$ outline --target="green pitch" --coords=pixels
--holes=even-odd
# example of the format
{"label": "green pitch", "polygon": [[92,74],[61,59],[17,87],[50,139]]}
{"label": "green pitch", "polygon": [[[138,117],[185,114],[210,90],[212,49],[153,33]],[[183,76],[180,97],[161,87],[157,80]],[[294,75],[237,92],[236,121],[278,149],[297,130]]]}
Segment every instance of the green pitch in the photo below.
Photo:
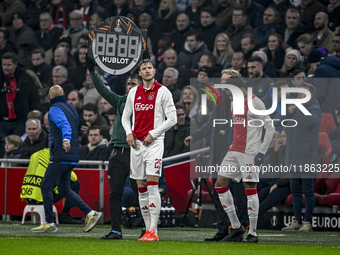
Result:
{"label": "green pitch", "polygon": [[0,255],[31,254],[37,255],[74,254],[84,255],[91,254],[97,255],[104,254],[131,254],[135,255],[144,254],[152,255],[165,254],[203,254],[207,255],[214,254],[276,254],[306,254],[310,255],[319,254],[340,254],[340,232],[313,232],[307,233],[272,231],[259,230],[258,232],[260,243],[256,244],[228,243],[211,243],[203,242],[204,238],[211,237],[215,234],[216,229],[181,228],[179,227],[173,228],[164,228],[159,230],[159,236],[161,241],[153,243],[145,242],[138,242],[137,239],[140,233],[140,229],[123,229],[123,240],[114,241],[98,239],[103,235],[107,233],[110,229],[110,225],[98,225],[89,233],[82,233],[83,226],[79,225],[57,225],[59,231],[56,233],[42,233],[44,234],[31,233],[30,229],[38,225],[26,223],[23,225],[17,222],[14,223],[0,222]]}

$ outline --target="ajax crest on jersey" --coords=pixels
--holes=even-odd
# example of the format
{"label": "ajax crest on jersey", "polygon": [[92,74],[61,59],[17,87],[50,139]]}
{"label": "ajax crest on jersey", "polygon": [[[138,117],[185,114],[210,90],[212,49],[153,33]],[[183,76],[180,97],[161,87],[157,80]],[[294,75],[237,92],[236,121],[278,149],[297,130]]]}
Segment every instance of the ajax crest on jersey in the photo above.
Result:
{"label": "ajax crest on jersey", "polygon": [[142,30],[137,27],[133,21],[126,17],[122,16],[109,17],[97,27],[92,26],[89,35],[89,48],[88,55],[93,58],[99,67],[104,71],[111,74],[118,75],[123,74],[131,70],[135,65],[139,63],[142,57],[142,50],[146,50],[146,46],[147,30]]}

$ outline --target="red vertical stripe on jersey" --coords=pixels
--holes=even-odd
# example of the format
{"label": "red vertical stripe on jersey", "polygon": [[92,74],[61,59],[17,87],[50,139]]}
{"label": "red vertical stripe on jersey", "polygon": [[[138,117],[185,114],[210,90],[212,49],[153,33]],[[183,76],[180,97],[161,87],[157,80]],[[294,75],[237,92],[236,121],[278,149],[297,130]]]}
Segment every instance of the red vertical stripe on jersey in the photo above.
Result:
{"label": "red vertical stripe on jersey", "polygon": [[143,88],[143,82],[137,88],[134,100],[134,110],[135,114],[134,127],[133,133],[136,138],[142,141],[146,138],[150,130],[154,129],[155,108],[155,104],[158,91],[161,86],[156,80],[154,85],[151,89],[147,90],[148,89]]}
{"label": "red vertical stripe on jersey", "polygon": [[237,115],[232,113],[233,123],[234,128],[233,143],[229,150],[232,151],[237,151],[242,152],[244,153],[246,148],[247,134],[247,128],[248,122],[247,118],[248,108],[247,100],[247,96],[244,101],[244,113],[243,115],[239,114]]}

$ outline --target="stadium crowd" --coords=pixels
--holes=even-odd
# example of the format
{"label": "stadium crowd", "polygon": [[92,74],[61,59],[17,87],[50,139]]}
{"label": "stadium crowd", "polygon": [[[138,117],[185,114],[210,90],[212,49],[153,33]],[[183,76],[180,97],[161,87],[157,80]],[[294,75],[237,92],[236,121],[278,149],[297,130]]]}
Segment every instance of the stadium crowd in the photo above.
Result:
{"label": "stadium crowd", "polygon": [[[0,157],[11,158],[29,158],[34,152],[47,147],[49,101],[47,97],[49,88],[56,84],[61,86],[69,103],[76,109],[79,115],[79,135],[81,159],[108,160],[110,152],[109,143],[117,111],[98,93],[92,80],[85,60],[88,50],[88,32],[107,18],[116,15],[125,16],[134,21],[139,28],[148,30],[148,50],[156,69],[156,80],[170,90],[176,105],[177,124],[165,134],[165,157],[187,152],[189,148],[183,145],[184,138],[190,135],[189,123],[198,130],[206,123],[213,112],[214,104],[208,100],[206,116],[202,114],[199,91],[189,83],[191,77],[205,83],[210,78],[221,78],[223,69],[237,70],[245,81],[245,86],[253,88],[253,94],[260,98],[269,110],[273,96],[272,89],[286,87],[304,87],[304,81],[315,86],[315,104],[319,103],[322,112],[332,114],[335,120],[339,112],[340,83],[333,79],[325,83],[317,78],[340,78],[340,0],[186,0],[31,0],[4,0],[0,5],[0,136],[1,142]],[[114,93],[123,96],[126,92],[127,79],[136,72],[136,68],[120,76],[106,73],[96,67],[102,81]],[[278,160],[272,164],[284,164],[281,154],[287,142],[280,140],[280,133],[286,135],[286,130],[276,126],[277,133],[267,154],[267,161],[272,162],[274,153]],[[289,181],[275,181],[266,184],[264,203],[261,214],[271,205],[266,198],[277,186],[289,194]],[[334,131],[332,135],[333,151],[338,150],[340,136]],[[275,120],[282,112],[279,106],[271,116]],[[302,140],[296,140],[293,147]],[[207,146],[211,143],[207,137]]]}

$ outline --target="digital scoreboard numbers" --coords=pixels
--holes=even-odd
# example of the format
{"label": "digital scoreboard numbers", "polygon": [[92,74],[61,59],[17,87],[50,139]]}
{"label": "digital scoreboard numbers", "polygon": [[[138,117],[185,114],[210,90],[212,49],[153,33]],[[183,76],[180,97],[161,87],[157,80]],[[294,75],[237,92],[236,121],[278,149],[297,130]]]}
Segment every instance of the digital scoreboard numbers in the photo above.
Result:
{"label": "digital scoreboard numbers", "polygon": [[92,30],[89,34],[89,51],[88,55],[93,58],[100,68],[104,71],[111,74],[118,75],[123,74],[129,71],[137,64],[138,64],[142,57],[142,50],[146,50],[146,46],[147,30],[140,30],[135,24],[135,23],[126,17],[122,16],[109,17],[97,27]]}

